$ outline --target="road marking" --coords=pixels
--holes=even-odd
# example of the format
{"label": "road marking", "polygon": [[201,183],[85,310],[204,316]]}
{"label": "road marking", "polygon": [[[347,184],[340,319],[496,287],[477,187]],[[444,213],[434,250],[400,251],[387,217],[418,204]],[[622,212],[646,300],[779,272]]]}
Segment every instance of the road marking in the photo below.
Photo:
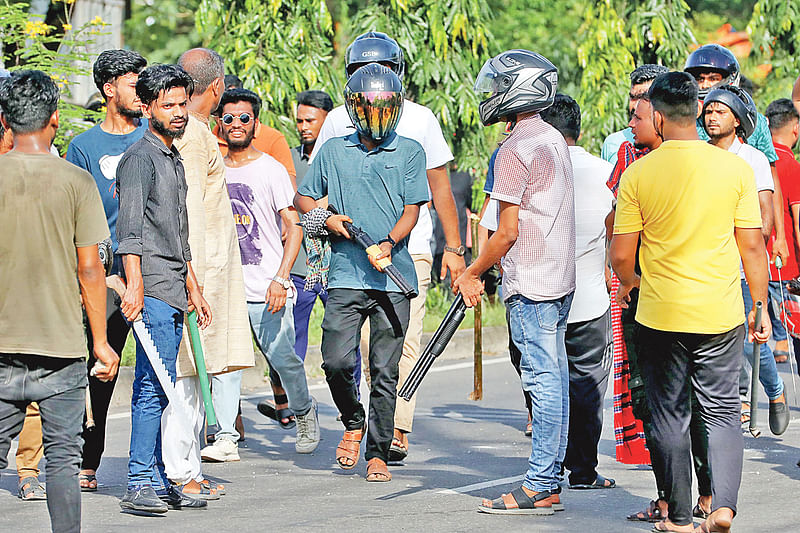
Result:
{"label": "road marking", "polygon": [[[473,366],[473,362],[464,362],[430,368],[429,373],[433,373],[470,368]],[[483,361],[483,366],[496,364],[508,361],[508,357],[503,356],[487,359]],[[248,400],[272,396],[272,394],[267,392],[245,395],[240,396],[242,400]],[[130,418],[130,411],[108,415],[106,419],[110,420]],[[323,390],[328,388],[327,382],[317,383],[318,384],[309,385],[308,390],[310,391]]]}
{"label": "road marking", "polygon": [[524,479],[524,475],[519,475],[517,476],[509,477],[463,486],[450,489],[445,489],[437,491],[437,494],[449,494],[453,495],[458,494],[463,494],[500,485],[516,483]]}

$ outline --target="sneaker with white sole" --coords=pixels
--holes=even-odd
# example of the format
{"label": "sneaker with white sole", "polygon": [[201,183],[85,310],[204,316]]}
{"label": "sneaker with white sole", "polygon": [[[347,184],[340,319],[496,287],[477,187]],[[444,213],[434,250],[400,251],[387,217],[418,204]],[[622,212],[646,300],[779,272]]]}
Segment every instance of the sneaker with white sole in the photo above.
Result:
{"label": "sneaker with white sole", "polygon": [[320,440],[320,430],[318,418],[318,407],[317,402],[312,396],[312,406],[306,414],[302,415],[296,415],[297,430],[295,447],[297,453],[306,454],[312,453],[318,447]]}
{"label": "sneaker with white sole", "polygon": [[201,457],[203,461],[218,462],[229,462],[240,461],[237,443],[225,438],[220,439],[215,441],[214,444],[207,446],[201,450]]}

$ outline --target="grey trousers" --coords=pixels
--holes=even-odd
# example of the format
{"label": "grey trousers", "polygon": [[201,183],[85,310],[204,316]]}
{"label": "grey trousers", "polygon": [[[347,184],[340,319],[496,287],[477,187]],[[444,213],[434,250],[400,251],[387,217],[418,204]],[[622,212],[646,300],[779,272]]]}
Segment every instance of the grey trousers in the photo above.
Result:
{"label": "grey trousers", "polygon": [[609,374],[612,363],[610,309],[594,320],[568,324],[565,339],[569,369],[569,393],[570,397],[568,442],[564,465],[570,471],[569,484],[592,484],[597,478],[598,448],[603,422],[603,401],[607,387]]}
{"label": "grey trousers", "polygon": [[638,360],[644,382],[648,405],[652,416],[653,438],[651,444],[663,460],[666,498],[669,504],[669,519],[678,526],[692,523],[692,469],[690,436],[691,402],[691,390],[695,391],[699,414],[706,428],[708,443],[708,463],[711,474],[712,511],[726,506],[736,512],[743,460],[743,440],[739,420],[738,382],[741,363],[745,329],[744,324],[722,334],[696,334],[659,331],[640,325],[638,340]]}
{"label": "grey trousers", "polygon": [[81,531],[81,497],[78,477],[83,441],[81,437],[85,406],[85,390],[87,386],[87,372],[84,358],[59,358],[20,354],[0,354],[0,469],[5,468],[11,440],[19,433],[23,425],[27,405],[31,402],[38,402],[41,418],[47,481],[47,501],[52,531],[56,533],[73,533]]}
{"label": "grey trousers", "polygon": [[342,416],[342,422],[347,430],[362,429],[366,420],[365,411],[357,396],[358,384],[354,382],[353,371],[357,363],[356,350],[359,344],[361,328],[366,320],[370,320],[369,365],[371,384],[368,426],[365,455],[365,459],[380,458],[386,462],[393,435],[397,385],[399,374],[399,364],[410,313],[410,302],[401,293],[335,288],[330,290],[322,326],[322,364],[333,400]]}

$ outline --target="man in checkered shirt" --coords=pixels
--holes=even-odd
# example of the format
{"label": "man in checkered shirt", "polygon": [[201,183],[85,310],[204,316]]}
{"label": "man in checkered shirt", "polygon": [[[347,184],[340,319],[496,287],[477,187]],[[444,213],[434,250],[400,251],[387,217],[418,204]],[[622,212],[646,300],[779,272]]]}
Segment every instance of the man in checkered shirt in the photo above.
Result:
{"label": "man in checkered shirt", "polygon": [[503,257],[503,295],[508,308],[512,340],[521,352],[521,377],[523,388],[532,398],[532,451],[526,476],[521,487],[493,501],[484,500],[478,511],[496,514],[529,514],[548,515],[563,509],[558,482],[567,444],[569,397],[569,379],[565,340],[567,321],[575,285],[575,236],[573,173],[568,147],[562,135],[540,117],[539,112],[552,104],[556,93],[557,70],[548,60],[538,54],[522,50],[512,50],[489,60],[478,76],[476,91],[490,93],[480,105],[481,120],[485,125],[504,120],[514,124],[511,134],[501,145],[496,161],[494,186],[491,197],[500,202],[499,226],[476,260],[455,283],[454,289],[462,294],[468,306],[475,306],[484,290],[479,276]]}

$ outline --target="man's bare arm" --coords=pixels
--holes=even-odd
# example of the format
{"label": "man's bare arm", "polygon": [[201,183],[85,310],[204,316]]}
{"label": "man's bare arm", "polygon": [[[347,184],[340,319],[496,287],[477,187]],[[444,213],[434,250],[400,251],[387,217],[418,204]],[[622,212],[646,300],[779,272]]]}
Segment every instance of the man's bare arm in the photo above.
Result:
{"label": "man's bare arm", "polygon": [[761,214],[762,222],[762,226],[761,230],[763,239],[765,243],[769,241],[772,232],[774,220],[774,210],[773,195],[772,191],[765,190],[758,193]]}
{"label": "man's bare arm", "polygon": [[610,246],[609,255],[612,267],[620,282],[620,286],[615,297],[618,305],[622,308],[627,308],[630,300],[629,294],[632,289],[639,286],[639,277],[635,271],[636,250],[641,232],[632,232],[634,233],[617,234],[613,235]]}
{"label": "man's bare arm", "polygon": [[[427,177],[433,201],[444,232],[447,247],[457,248],[461,245],[460,230],[457,210],[446,166],[442,166],[427,170]],[[445,278],[448,269],[451,274],[451,280],[455,280],[466,268],[464,258],[454,253],[445,251],[442,258],[441,279]]]}

